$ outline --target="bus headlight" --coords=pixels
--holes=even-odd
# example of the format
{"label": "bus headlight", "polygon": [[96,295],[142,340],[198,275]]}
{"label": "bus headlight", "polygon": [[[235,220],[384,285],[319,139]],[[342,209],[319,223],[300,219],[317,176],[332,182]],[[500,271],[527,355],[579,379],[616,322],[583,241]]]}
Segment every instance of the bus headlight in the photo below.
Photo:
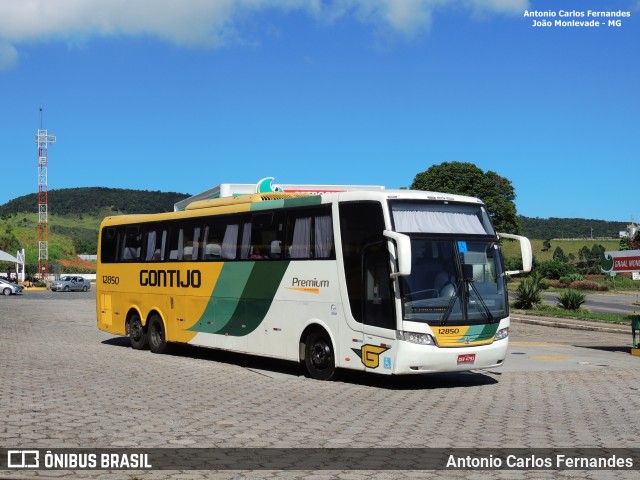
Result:
{"label": "bus headlight", "polygon": [[435,345],[435,342],[432,336],[428,334],[412,332],[404,331],[397,331],[396,339],[402,340],[417,344],[426,345]]}
{"label": "bus headlight", "polygon": [[502,340],[503,339],[507,337],[508,337],[508,332],[509,328],[508,327],[498,330],[494,338],[494,341]]}

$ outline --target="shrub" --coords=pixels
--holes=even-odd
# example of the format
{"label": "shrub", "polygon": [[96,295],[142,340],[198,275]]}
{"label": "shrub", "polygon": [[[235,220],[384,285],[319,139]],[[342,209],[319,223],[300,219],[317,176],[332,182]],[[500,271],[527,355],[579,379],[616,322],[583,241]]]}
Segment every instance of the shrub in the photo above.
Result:
{"label": "shrub", "polygon": [[608,291],[610,287],[596,282],[585,280],[581,281],[575,281],[570,284],[570,288],[578,290],[583,290],[604,291]]}
{"label": "shrub", "polygon": [[530,277],[522,280],[518,286],[514,303],[515,308],[527,309],[531,309],[542,302],[541,276],[537,273]]}
{"label": "shrub", "polygon": [[564,276],[568,276],[577,272],[574,266],[568,263],[565,263],[553,261],[547,261],[539,264],[536,268],[536,272],[538,272],[542,277],[550,279],[559,279]]}
{"label": "shrub", "polygon": [[565,286],[569,286],[574,282],[584,281],[584,276],[576,273],[560,277],[559,282]]}
{"label": "shrub", "polygon": [[564,277],[559,280],[553,280],[549,281],[551,287],[559,289],[568,288],[579,290],[606,291],[610,290],[608,286],[604,284],[586,280],[569,282],[568,277]]}
{"label": "shrub", "polygon": [[558,306],[567,310],[576,311],[580,309],[581,305],[585,303],[586,299],[586,295],[575,290],[566,290],[559,296],[558,301]]}
{"label": "shrub", "polygon": [[551,286],[551,281],[541,277],[538,282],[539,286],[541,290],[548,290]]}
{"label": "shrub", "polygon": [[82,260],[78,257],[72,260],[62,259],[57,261],[65,273],[96,273],[96,263],[88,261]]}

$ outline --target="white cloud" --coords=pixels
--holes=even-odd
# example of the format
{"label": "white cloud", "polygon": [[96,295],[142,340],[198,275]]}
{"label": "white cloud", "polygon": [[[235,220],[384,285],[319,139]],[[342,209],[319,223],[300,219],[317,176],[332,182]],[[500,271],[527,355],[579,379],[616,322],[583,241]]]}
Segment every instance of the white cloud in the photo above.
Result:
{"label": "white cloud", "polygon": [[435,13],[449,7],[466,9],[473,14],[516,13],[526,8],[529,0],[152,0],[0,0],[0,43],[4,45],[0,58],[7,64],[13,57],[16,49],[8,46],[28,42],[62,39],[70,42],[95,36],[127,36],[148,35],[181,45],[218,47],[241,39],[241,34],[235,30],[242,17],[268,10],[291,11],[303,11],[320,21],[329,23],[351,17],[361,22],[409,36],[428,30]]}
{"label": "white cloud", "polygon": [[100,0],[0,0],[0,37],[8,41],[21,42],[54,38],[70,38],[97,35],[103,36],[120,35],[153,35],[180,44],[196,44],[217,45],[225,34],[234,13],[234,0],[181,0]]}
{"label": "white cloud", "polygon": [[330,2],[321,2],[316,9],[309,9],[316,17],[334,21],[343,17],[352,16],[363,23],[367,23],[410,37],[428,30],[432,23],[434,16],[448,9],[465,10],[475,15],[508,14],[520,14],[529,6],[529,0],[334,0]]}
{"label": "white cloud", "polygon": [[14,46],[7,43],[0,43],[0,70],[13,68],[17,64],[18,54],[16,49]]}
{"label": "white cloud", "polygon": [[485,15],[498,13],[501,14],[522,14],[525,9],[529,8],[529,0],[467,0],[465,1],[474,12]]}

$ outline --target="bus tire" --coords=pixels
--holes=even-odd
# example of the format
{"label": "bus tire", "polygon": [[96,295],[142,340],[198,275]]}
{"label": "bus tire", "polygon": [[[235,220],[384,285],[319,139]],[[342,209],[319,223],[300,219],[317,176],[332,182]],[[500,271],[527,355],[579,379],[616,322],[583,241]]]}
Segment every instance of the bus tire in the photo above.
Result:
{"label": "bus tire", "polygon": [[335,356],[333,347],[330,338],[326,332],[319,330],[315,330],[308,334],[305,343],[305,350],[304,363],[307,371],[311,378],[319,380],[331,380],[335,374]]}
{"label": "bus tire", "polygon": [[147,333],[150,350],[154,353],[160,354],[165,352],[167,347],[166,334],[163,322],[158,314],[153,314],[149,320],[147,328]]}
{"label": "bus tire", "polygon": [[142,325],[141,320],[139,314],[136,312],[131,315],[128,326],[128,330],[131,348],[139,350],[145,349],[148,345],[148,340],[147,333]]}

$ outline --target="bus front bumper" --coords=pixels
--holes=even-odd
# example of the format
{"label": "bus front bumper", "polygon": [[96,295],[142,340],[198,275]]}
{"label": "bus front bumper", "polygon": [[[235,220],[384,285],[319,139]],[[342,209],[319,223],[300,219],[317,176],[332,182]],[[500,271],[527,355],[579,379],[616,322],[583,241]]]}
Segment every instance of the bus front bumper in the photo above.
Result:
{"label": "bus front bumper", "polygon": [[398,350],[395,359],[394,374],[411,374],[464,371],[499,367],[503,364],[506,357],[508,345],[508,337],[488,345],[469,347],[440,347],[432,345],[424,345],[416,344],[406,341],[397,341]]}

